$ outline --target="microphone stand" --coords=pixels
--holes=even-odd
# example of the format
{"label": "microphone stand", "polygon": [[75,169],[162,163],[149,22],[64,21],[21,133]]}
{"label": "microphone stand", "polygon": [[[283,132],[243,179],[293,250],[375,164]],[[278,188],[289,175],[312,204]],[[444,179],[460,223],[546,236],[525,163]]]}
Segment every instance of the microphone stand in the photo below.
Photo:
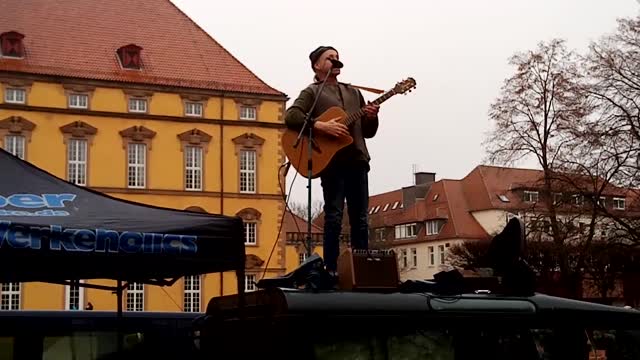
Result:
{"label": "microphone stand", "polygon": [[293,146],[294,150],[298,146],[304,135],[307,131],[308,141],[307,145],[308,159],[307,163],[308,173],[307,177],[308,181],[307,187],[308,193],[307,221],[306,250],[306,257],[309,258],[312,254],[311,215],[312,187],[312,160],[314,140],[313,139],[313,131],[315,120],[311,118],[311,115],[316,106],[317,102],[329,76],[332,72],[335,64],[327,73],[322,82],[319,90],[315,97],[313,104],[306,115],[302,129],[301,129],[297,139]]}

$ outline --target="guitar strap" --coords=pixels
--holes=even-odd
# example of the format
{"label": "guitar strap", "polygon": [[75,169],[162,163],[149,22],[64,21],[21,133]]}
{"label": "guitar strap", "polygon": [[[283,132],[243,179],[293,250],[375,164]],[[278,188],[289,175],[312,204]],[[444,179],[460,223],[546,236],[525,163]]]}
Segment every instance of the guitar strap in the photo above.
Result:
{"label": "guitar strap", "polygon": [[346,83],[346,85],[363,90],[371,92],[376,94],[380,94],[384,92],[384,90],[381,90],[373,88],[361,86]]}

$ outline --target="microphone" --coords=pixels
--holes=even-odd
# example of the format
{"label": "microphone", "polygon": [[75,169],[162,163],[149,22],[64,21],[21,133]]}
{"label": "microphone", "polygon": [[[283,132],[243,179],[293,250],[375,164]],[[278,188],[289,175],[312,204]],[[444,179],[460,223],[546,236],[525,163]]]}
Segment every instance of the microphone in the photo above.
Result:
{"label": "microphone", "polygon": [[342,68],[344,66],[342,62],[338,60],[334,59],[328,59],[332,64],[332,68]]}

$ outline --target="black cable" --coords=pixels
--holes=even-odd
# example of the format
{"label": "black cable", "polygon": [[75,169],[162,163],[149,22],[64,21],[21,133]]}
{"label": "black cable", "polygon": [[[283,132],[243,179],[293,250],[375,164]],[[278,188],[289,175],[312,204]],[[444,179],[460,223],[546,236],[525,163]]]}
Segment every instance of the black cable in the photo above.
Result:
{"label": "black cable", "polygon": [[[264,268],[263,273],[260,279],[263,279],[266,274],[268,267],[274,251],[278,243],[279,237],[281,233],[284,220],[287,211],[290,211],[292,213],[288,205],[289,198],[291,195],[292,188],[298,173],[295,174],[290,186],[288,193],[283,189],[280,173],[283,167],[290,163],[290,160],[280,166],[278,172],[278,182],[281,193],[285,202],[285,208],[278,228],[278,232],[275,240]],[[299,233],[300,231],[298,223],[294,218],[294,222]],[[302,152],[303,147],[300,147]]]}

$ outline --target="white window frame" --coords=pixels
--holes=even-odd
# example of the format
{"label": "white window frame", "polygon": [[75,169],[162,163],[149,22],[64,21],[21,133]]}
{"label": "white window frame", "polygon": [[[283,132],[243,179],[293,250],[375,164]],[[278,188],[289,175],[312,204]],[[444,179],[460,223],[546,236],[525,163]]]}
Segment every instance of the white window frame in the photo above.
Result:
{"label": "white window frame", "polygon": [[86,94],[81,94],[73,93],[68,95],[68,107],[74,109],[88,109],[89,100],[89,96]]}
{"label": "white window frame", "polygon": [[244,224],[245,236],[245,240],[244,244],[247,245],[257,245],[257,222],[253,221],[245,221]]}
{"label": "white window frame", "polygon": [[257,185],[257,150],[243,149],[240,152],[240,158],[239,162],[240,166],[240,174],[239,172],[240,180],[240,193],[256,193]]}
{"label": "white window frame", "polygon": [[76,139],[72,138],[67,140],[67,177],[68,181],[77,185],[83,186],[87,186],[87,175],[88,141],[87,139]]}
{"label": "white window frame", "polygon": [[440,222],[437,220],[427,220],[425,226],[426,224],[426,235],[436,235],[439,233],[440,227]]}
{"label": "white window frame", "polygon": [[439,265],[444,264],[445,262],[445,256],[446,252],[445,245],[438,245],[438,256],[437,260]]}
{"label": "white window frame", "polygon": [[201,312],[201,302],[202,280],[200,275],[192,275],[183,277],[183,288],[184,292],[183,297],[183,312]]}
{"label": "white window frame", "polygon": [[126,311],[144,311],[144,283],[131,282],[128,285],[126,297]]}
{"label": "white window frame", "polygon": [[[84,296],[85,294],[84,287],[77,285],[73,286],[69,285],[65,285],[65,310],[84,310]],[[71,309],[71,299],[72,291],[77,291],[78,297],[77,295],[78,301],[78,309]],[[79,283],[84,283],[84,280],[79,280]]]}
{"label": "white window frame", "polygon": [[524,191],[524,202],[531,203],[537,203],[539,200],[539,193],[536,191]]}
{"label": "white window frame", "polygon": [[398,207],[399,201],[395,201],[392,207],[392,210],[394,210]]}
{"label": "white window frame", "polygon": [[412,266],[413,268],[417,268],[418,264],[417,248],[411,248],[411,254],[412,260],[411,258]]}
{"label": "white window frame", "polygon": [[407,249],[405,248],[403,249],[401,249],[400,257],[401,263],[400,265],[402,269],[404,269],[408,268],[408,258]]}
{"label": "white window frame", "polygon": [[257,108],[253,106],[240,106],[240,110],[239,119],[242,120],[256,120],[257,118]]}
{"label": "white window frame", "polygon": [[[5,103],[18,104],[25,104],[26,102],[26,90],[22,88],[7,87],[5,90],[5,94],[4,99]],[[17,94],[21,94],[20,96]]]}
{"label": "white window frame", "polygon": [[395,225],[395,238],[398,239],[414,238],[417,237],[417,224],[415,223],[411,223],[407,224]]}
{"label": "white window frame", "polygon": [[8,283],[2,283],[0,290],[0,310],[21,310],[21,295],[22,287],[20,282],[10,282]]}
{"label": "white window frame", "polygon": [[305,261],[307,257],[307,253],[303,251],[298,254],[299,265],[300,265]]}
{"label": "white window frame", "polygon": [[256,291],[257,289],[256,285],[257,279],[255,274],[245,274],[245,292],[249,292]]}
{"label": "white window frame", "polygon": [[435,250],[434,246],[428,246],[428,265],[431,266],[435,266],[436,260],[435,254]]}
{"label": "white window frame", "polygon": [[5,135],[4,140],[4,149],[8,152],[17,157],[23,160],[25,159],[26,147],[26,140],[25,136],[21,135],[15,135]]}
{"label": "white window frame", "polygon": [[191,146],[187,145],[184,149],[185,163],[185,190],[190,191],[203,191],[203,156],[204,152],[202,146]]}
{"label": "white window frame", "polygon": [[[614,197],[613,200],[613,209],[618,210],[625,210],[626,205],[625,202],[625,198]],[[620,205],[621,203],[621,207]]]}
{"label": "white window frame", "polygon": [[146,179],[147,145],[143,143],[129,143],[127,147],[127,188],[146,188]]}
{"label": "white window frame", "polygon": [[142,98],[130,97],[128,103],[128,108],[129,112],[134,113],[147,113],[148,111],[148,103],[147,99]]}
{"label": "white window frame", "polygon": [[194,102],[188,101],[184,103],[185,109],[185,116],[194,117],[203,117],[204,108],[203,104],[199,102]]}
{"label": "white window frame", "polygon": [[553,193],[553,204],[556,205],[561,203],[562,201],[563,194],[561,193]]}

